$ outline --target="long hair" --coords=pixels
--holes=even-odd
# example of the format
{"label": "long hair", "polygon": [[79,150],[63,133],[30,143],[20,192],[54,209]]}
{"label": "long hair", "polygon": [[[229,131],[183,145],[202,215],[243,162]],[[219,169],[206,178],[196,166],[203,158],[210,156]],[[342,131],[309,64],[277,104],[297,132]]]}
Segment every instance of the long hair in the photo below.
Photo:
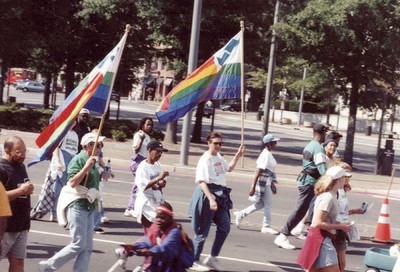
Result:
{"label": "long hair", "polygon": [[314,192],[316,196],[317,196],[325,192],[327,192],[331,190],[335,184],[336,180],[332,180],[334,179],[330,176],[328,175],[324,175],[319,178],[314,187]]}

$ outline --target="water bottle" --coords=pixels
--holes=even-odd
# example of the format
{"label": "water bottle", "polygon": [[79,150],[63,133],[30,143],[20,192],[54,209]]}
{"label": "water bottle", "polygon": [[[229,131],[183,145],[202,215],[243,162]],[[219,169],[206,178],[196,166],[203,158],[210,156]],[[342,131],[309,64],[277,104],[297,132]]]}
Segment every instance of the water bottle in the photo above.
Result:
{"label": "water bottle", "polygon": [[103,178],[104,181],[108,181],[109,177],[110,177],[111,169],[111,161],[109,158],[106,165],[105,164],[103,175],[104,173]]}

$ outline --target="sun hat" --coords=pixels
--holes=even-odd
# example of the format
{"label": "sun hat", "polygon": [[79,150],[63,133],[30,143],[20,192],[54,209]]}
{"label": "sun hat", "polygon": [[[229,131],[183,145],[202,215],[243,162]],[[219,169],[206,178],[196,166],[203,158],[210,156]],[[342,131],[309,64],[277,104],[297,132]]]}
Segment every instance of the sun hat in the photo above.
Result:
{"label": "sun hat", "polygon": [[281,139],[277,137],[276,137],[272,134],[266,134],[263,138],[263,143],[266,144],[273,141],[277,141]]}
{"label": "sun hat", "polygon": [[332,166],[326,171],[325,175],[331,176],[333,179],[334,180],[338,179],[344,176],[349,177],[351,177],[351,174],[347,172],[342,168],[339,166]]}

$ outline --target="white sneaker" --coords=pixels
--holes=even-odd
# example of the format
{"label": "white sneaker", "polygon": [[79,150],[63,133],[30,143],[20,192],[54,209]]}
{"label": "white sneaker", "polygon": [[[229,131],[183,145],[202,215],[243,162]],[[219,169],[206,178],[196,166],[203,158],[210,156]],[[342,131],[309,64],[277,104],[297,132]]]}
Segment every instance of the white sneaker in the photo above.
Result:
{"label": "white sneaker", "polygon": [[203,261],[203,265],[204,264],[209,267],[216,271],[225,271],[225,269],[220,266],[219,261],[216,257],[210,255]]}
{"label": "white sneaker", "polygon": [[53,268],[52,270],[50,266],[49,266],[47,261],[40,261],[39,264],[39,272],[47,272],[54,271]]}
{"label": "white sneaker", "polygon": [[279,233],[279,232],[275,230],[270,227],[267,227],[263,226],[261,230],[262,233],[274,235],[278,235]]}
{"label": "white sneaker", "polygon": [[134,210],[132,209],[126,209],[124,213],[124,216],[129,217],[134,217],[136,218],[137,216]]}
{"label": "white sneaker", "polygon": [[296,237],[301,240],[305,240],[306,238],[307,237],[303,234],[303,230],[302,229],[304,228],[294,227],[296,228],[292,229],[291,234],[292,235]]}
{"label": "white sneaker", "polygon": [[101,216],[101,223],[106,223],[110,222],[110,220],[107,216],[103,216],[102,218]]}
{"label": "white sneaker", "polygon": [[206,266],[201,264],[198,262],[194,262],[192,266],[188,269],[194,271],[210,271],[210,268]]}
{"label": "white sneaker", "polygon": [[297,238],[297,239],[304,240],[306,239],[306,237],[302,232],[298,233],[292,231],[291,234]]}
{"label": "white sneaker", "polygon": [[286,249],[294,250],[296,247],[290,243],[288,239],[285,235],[281,233],[278,237],[275,238],[274,243],[279,247]]}
{"label": "white sneaker", "polygon": [[236,228],[240,228],[240,223],[243,218],[243,217],[239,211],[235,211],[237,212],[234,212],[235,220],[235,225],[238,227]]}

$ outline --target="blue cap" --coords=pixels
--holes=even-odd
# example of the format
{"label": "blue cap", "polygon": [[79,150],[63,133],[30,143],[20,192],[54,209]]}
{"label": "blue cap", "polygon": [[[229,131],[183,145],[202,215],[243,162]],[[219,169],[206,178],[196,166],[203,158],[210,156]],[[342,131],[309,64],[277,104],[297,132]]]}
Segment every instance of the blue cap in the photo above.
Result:
{"label": "blue cap", "polygon": [[265,145],[266,144],[273,141],[277,141],[281,139],[277,137],[276,137],[272,134],[267,134],[263,137],[263,141]]}

